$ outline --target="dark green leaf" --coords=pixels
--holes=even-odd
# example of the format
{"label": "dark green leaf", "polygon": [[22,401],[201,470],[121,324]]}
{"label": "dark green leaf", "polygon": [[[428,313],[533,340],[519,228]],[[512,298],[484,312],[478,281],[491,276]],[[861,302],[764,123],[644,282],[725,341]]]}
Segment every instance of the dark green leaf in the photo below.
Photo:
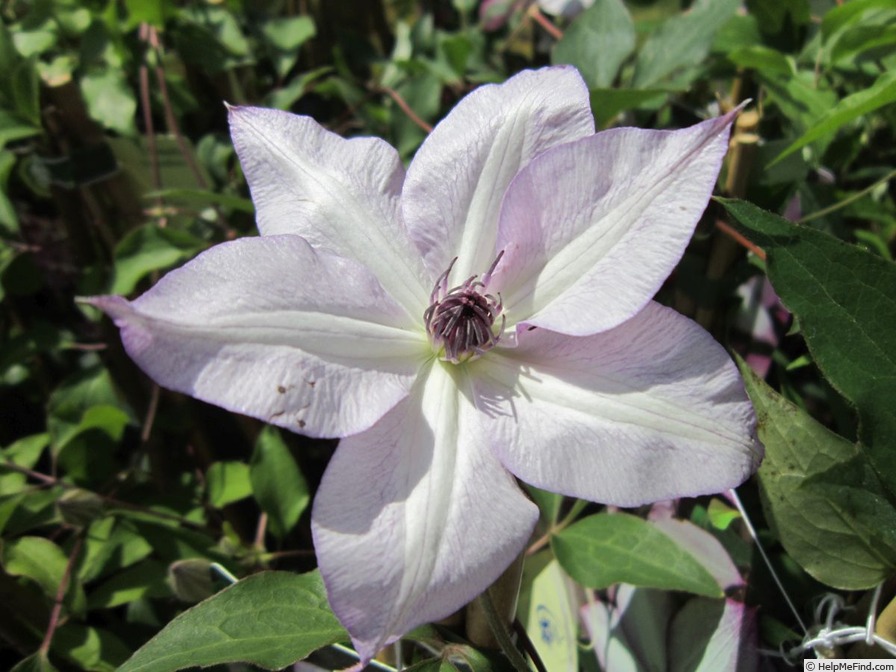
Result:
{"label": "dark green leaf", "polygon": [[100,367],[94,367],[74,375],[65,381],[51,394],[48,404],[48,429],[52,438],[54,450],[59,451],[81,433],[90,429],[99,429],[108,434],[114,441],[119,438],[128,417],[117,404],[117,400],[108,371]]}
{"label": "dark green leaf", "polygon": [[640,518],[627,514],[595,514],[576,523],[551,538],[552,549],[566,572],[585,587],[600,588],[623,582],[638,586],[687,591],[710,597],[720,597],[723,591],[708,570],[695,558],[659,529]]}
{"label": "dark green leaf", "polygon": [[91,592],[88,599],[88,605],[90,609],[109,608],[125,604],[144,597],[169,597],[172,592],[166,581],[168,568],[165,564],[152,560],[145,560],[114,575]]}
{"label": "dark green leaf", "polygon": [[860,437],[880,475],[891,492],[896,492],[896,414],[896,322],[896,264],[808,227],[796,225],[745,202],[720,199],[747,237],[766,251],[768,277],[783,302],[798,318],[802,333],[816,363],[834,387],[857,407],[861,424]]}
{"label": "dark green leaf", "polygon": [[[19,116],[4,110],[0,109],[0,148],[13,141],[41,134],[41,129],[24,120]],[[6,175],[0,172],[0,177],[3,181],[0,186],[5,186],[5,181],[9,171],[6,167],[7,162],[10,165],[14,164],[14,155],[11,155],[13,160],[6,159],[3,165],[4,166]],[[5,151],[3,155],[9,154]]]}
{"label": "dark green leaf", "polygon": [[79,669],[95,672],[112,672],[127,659],[131,650],[109,630],[85,626],[74,622],[68,622],[56,631],[52,644],[52,651],[75,663]]}
{"label": "dark green leaf", "polygon": [[78,576],[84,582],[91,581],[108,574],[130,566],[147,557],[153,550],[153,546],[139,534],[131,522],[110,516],[93,522],[85,539],[81,562],[79,563]]}
{"label": "dark green leaf", "polygon": [[766,516],[787,552],[810,574],[823,583],[842,589],[868,588],[891,576],[896,562],[896,511],[881,495],[881,487],[859,447],[830,432],[800,409],[773,391],[746,366],[741,365],[746,385],[757,413],[759,437],[766,449],[765,459],[758,473],[762,501]]}
{"label": "dark green leaf", "polygon": [[238,662],[247,662],[272,670],[279,669],[305,657],[319,648],[348,638],[327,605],[323,583],[317,572],[301,575],[282,572],[265,572],[247,578],[185,612],[176,618],[120,668],[119,672],[171,672],[188,667]]}
{"label": "dark green leaf", "polygon": [[[201,207],[207,207],[211,205],[217,205],[241,212],[254,213],[254,205],[250,199],[230,194],[218,193],[199,189],[171,188],[147,193],[146,198],[150,199],[158,197],[175,203]],[[194,239],[195,243],[201,244],[200,239]],[[172,231],[166,227],[165,231]]]}
{"label": "dark green leaf", "polygon": [[267,425],[261,432],[256,442],[250,466],[250,477],[254,495],[262,509],[268,514],[271,531],[278,536],[283,536],[295,525],[310,500],[307,484],[288,448],[276,428]]}
{"label": "dark green leaf", "polygon": [[621,113],[627,111],[644,108],[652,109],[660,106],[670,94],[670,91],[654,89],[611,89],[604,88],[591,90],[590,101],[597,125],[601,128],[605,127]]}
{"label": "dark green leaf", "polygon": [[[7,235],[16,234],[19,230],[18,216],[12,203],[7,195],[8,182],[9,176],[16,163],[16,158],[13,153],[5,150],[0,150],[0,230]],[[0,273],[6,264],[0,259]],[[6,258],[6,254],[0,252],[0,257]],[[0,133],[2,133],[2,121],[0,121]],[[0,301],[3,297],[2,290],[0,290]],[[0,147],[4,144],[0,140]],[[4,114],[0,110],[0,115]]]}
{"label": "dark green leaf", "polygon": [[206,474],[207,489],[209,504],[216,508],[220,508],[236,501],[252,495],[252,484],[250,480],[249,466],[242,462],[229,461],[212,463]]}
{"label": "dark green leaf", "polygon": [[163,228],[153,224],[147,224],[132,231],[120,241],[115,251],[115,273],[110,293],[127,294],[132,291],[141,278],[151,272],[168,268],[180,262],[190,259],[207,245],[204,241],[184,231],[168,227]]}
{"label": "dark green leaf", "polygon": [[598,0],[574,21],[554,48],[552,58],[553,64],[569,64],[577,66],[590,88],[608,88],[613,84],[620,67],[635,49],[635,34],[634,25],[627,9],[621,0]]}
{"label": "dark green leaf", "polygon": [[793,75],[794,67],[790,60],[782,53],[764,45],[751,45],[728,53],[728,58],[737,66],[760,71],[767,75],[773,74],[788,77]]}
{"label": "dark green leaf", "polygon": [[10,672],[57,672],[57,668],[52,665],[45,654],[40,651],[21,660],[18,664],[11,668]]}

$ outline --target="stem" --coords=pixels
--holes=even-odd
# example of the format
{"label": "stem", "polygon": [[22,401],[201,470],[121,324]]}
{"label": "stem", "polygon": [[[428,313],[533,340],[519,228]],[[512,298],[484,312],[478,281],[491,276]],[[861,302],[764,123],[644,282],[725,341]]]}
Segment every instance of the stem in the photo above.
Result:
{"label": "stem", "polygon": [[822,217],[848,205],[853,202],[861,198],[881,184],[885,183],[896,177],[896,170],[889,173],[868,187],[828,207],[805,216],[796,221],[800,224]]}
{"label": "stem", "polygon": [[406,101],[404,100],[398,92],[391,88],[387,87],[381,87],[382,91],[386,93],[415,124],[427,133],[430,133],[433,129],[433,127],[416,114]]}
{"label": "stem", "polygon": [[764,261],[766,258],[766,252],[754,244],[738,232],[725,222],[717,219],[715,224],[718,229],[747,249],[752,252],[758,257]]}
{"label": "stem", "polygon": [[498,614],[490,595],[490,591],[486,590],[478,598],[487,621],[501,648],[517,672],[531,672],[531,669],[523,656],[513,643],[507,629]]}
{"label": "stem", "polygon": [[59,624],[61,612],[66,592],[68,588],[73,568],[81,549],[83,538],[80,533],[76,538],[62,577],[59,584],[55,598],[53,607],[45,636],[43,641],[39,649],[41,655],[46,656],[49,651],[55,631]]}
{"label": "stem", "polygon": [[587,506],[589,502],[582,500],[576,500],[568,513],[560,522],[556,523],[541,537],[530,545],[525,552],[525,556],[530,556],[537,552],[547,545],[553,535],[561,531],[574,522],[583,509]]}
{"label": "stem", "polygon": [[529,16],[556,40],[561,40],[563,37],[563,32],[558,28],[546,17],[542,13],[536,4],[533,4],[528,11]]}

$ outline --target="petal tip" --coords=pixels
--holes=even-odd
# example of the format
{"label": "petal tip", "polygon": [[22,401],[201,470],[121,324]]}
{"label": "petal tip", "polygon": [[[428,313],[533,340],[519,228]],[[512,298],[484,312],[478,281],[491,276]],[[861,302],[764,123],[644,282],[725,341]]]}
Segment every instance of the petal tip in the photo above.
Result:
{"label": "petal tip", "polygon": [[114,295],[98,295],[100,296],[77,297],[75,299],[76,303],[80,304],[89,305],[103,311],[113,319],[117,321],[124,318],[132,313],[133,309],[131,305],[127,300],[120,296]]}

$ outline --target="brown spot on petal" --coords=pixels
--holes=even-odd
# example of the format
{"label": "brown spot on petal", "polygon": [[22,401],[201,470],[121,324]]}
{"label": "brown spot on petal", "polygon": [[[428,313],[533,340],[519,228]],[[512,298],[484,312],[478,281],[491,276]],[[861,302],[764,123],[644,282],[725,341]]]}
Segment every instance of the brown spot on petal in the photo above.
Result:
{"label": "brown spot on petal", "polygon": [[300,419],[299,421],[298,419],[298,424],[299,428],[304,428],[306,424],[305,421]]}
{"label": "brown spot on petal", "polygon": [[278,393],[283,394],[286,392],[286,387],[282,386],[283,385],[278,385],[277,389]]}

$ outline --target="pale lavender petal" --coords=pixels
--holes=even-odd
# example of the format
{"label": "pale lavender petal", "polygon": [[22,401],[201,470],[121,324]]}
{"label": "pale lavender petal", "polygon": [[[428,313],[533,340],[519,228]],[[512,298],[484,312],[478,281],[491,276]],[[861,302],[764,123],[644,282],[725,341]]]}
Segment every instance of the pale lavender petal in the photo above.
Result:
{"label": "pale lavender petal", "polygon": [[668,498],[713,493],[739,485],[756,469],[763,451],[754,436],[755,417],[734,364],[723,349],[701,327],[670,309],[651,302],[635,317],[611,331],[588,337],[570,337],[540,329],[521,332],[518,349],[496,349],[471,365],[478,404],[488,414],[480,431],[489,438],[501,462],[520,479],[543,489],[610,504],[631,506]]}
{"label": "pale lavender petal", "polygon": [[376,138],[344,139],[326,130],[310,118],[275,110],[249,107],[230,107],[229,112],[231,134],[248,182],[257,213],[257,222],[262,235],[291,234],[301,235],[316,248],[360,261],[369,268],[387,291],[414,316],[426,309],[430,287],[425,283],[422,263],[400,220],[398,202],[405,172],[396,151],[388,143]]}
{"label": "pale lavender petal", "polygon": [[409,169],[402,196],[402,213],[411,235],[417,245],[432,279],[444,272],[453,258],[458,257],[453,278],[465,279],[471,275],[484,273],[493,261],[500,206],[504,192],[518,171],[540,153],[553,146],[592,134],[594,129],[587,88],[575,68],[563,66],[522,72],[503,84],[482,86],[466,96],[434,130],[418,151]]}
{"label": "pale lavender petal", "polygon": [[724,590],[743,587],[745,583],[740,573],[726,550],[715,536],[689,521],[671,518],[650,521],[677,544],[699,561],[702,566],[707,570]]}
{"label": "pale lavender petal", "polygon": [[588,335],[614,327],[632,316],[651,299],[680,259],[711,194],[728,144],[729,127],[734,117],[733,113],[678,131],[656,131],[628,128],[610,130],[550,150],[533,161],[510,185],[502,210],[497,246],[506,253],[495,274],[491,288],[502,293],[509,325],[523,322],[574,335]]}
{"label": "pale lavender petal", "polygon": [[369,272],[357,262],[315,251],[299,236],[274,236],[261,238],[246,238],[213,247],[185,266],[168,274],[144,295],[130,303],[120,297],[95,297],[87,301],[108,313],[122,330],[122,340],[130,357],[160,385],[233,410],[313,436],[342,436],[367,429],[408,393],[418,368],[431,351],[424,337]]}
{"label": "pale lavender petal", "polygon": [[458,387],[455,377],[463,374],[436,361],[408,397],[367,432],[342,441],[328,467],[315,500],[312,518],[315,548],[331,605],[364,659],[418,625],[448,616],[487,588],[523,549],[539,513],[484,444],[470,418],[476,414]]}

